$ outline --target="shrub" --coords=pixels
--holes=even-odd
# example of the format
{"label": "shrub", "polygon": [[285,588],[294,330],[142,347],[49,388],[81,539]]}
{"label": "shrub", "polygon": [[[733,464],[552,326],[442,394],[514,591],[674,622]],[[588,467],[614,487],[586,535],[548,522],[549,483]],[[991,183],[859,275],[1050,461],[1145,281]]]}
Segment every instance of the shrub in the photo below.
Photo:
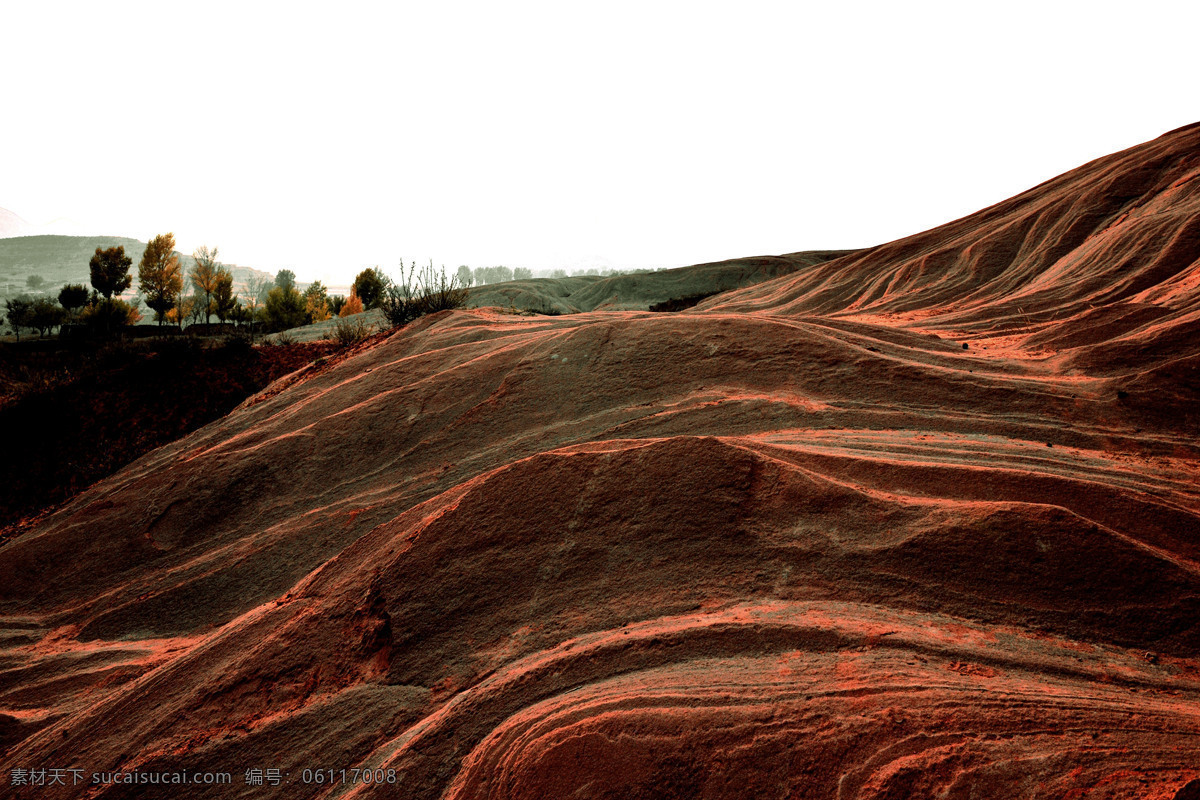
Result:
{"label": "shrub", "polygon": [[251,337],[244,333],[235,333],[226,339],[223,346],[226,351],[238,355],[243,355],[253,351],[253,343]]}
{"label": "shrub", "polygon": [[445,268],[435,272],[431,262],[422,272],[417,281],[419,295],[424,303],[424,314],[463,307],[467,302],[469,295],[468,287],[462,285],[457,276],[447,276]]}
{"label": "shrub", "polygon": [[373,267],[362,271],[356,277],[352,286],[352,291],[361,301],[365,308],[369,309],[374,308],[382,303],[391,282],[383,271],[378,267]]}
{"label": "shrub", "polygon": [[352,321],[345,319],[339,319],[330,334],[325,335],[327,339],[334,341],[343,346],[350,346],[365,340],[370,334],[370,329],[361,319]]}
{"label": "shrub", "polygon": [[331,317],[328,294],[323,284],[319,280],[312,283],[306,290],[303,296],[305,302],[307,318],[310,323],[325,321]]}
{"label": "shrub", "polygon": [[307,312],[304,300],[294,287],[282,288],[277,286],[269,292],[264,308],[267,322],[269,327],[274,330],[283,330],[300,326],[306,324]]}
{"label": "shrub", "polygon": [[79,320],[96,333],[111,333],[127,326],[137,324],[142,318],[137,302],[129,303],[119,298],[112,298],[99,300],[86,306],[79,315]]}
{"label": "shrub", "polygon": [[[16,348],[0,348],[4,373],[0,380],[0,425],[8,458],[0,459],[0,539],[13,529],[5,527],[65,500],[142,455],[220,417],[276,379],[297,370],[334,347],[327,343],[305,343],[289,348],[255,348],[241,352],[190,337],[180,336],[165,340],[117,341],[43,350],[28,358]],[[12,372],[18,364],[28,368]]]}
{"label": "shrub", "polygon": [[720,292],[716,291],[710,292],[700,293],[676,298],[672,298],[662,302],[653,304],[649,306],[648,310],[652,312],[675,312],[696,306],[699,302]]}
{"label": "shrub", "polygon": [[66,321],[67,313],[59,304],[52,300],[42,297],[33,300],[28,320],[27,325],[38,330],[40,336],[44,336],[55,328],[60,326]]}
{"label": "shrub", "polygon": [[392,327],[401,327],[423,315],[464,306],[469,296],[469,288],[463,285],[458,274],[449,277],[444,268],[435,271],[432,262],[418,273],[414,261],[406,272],[402,269],[401,280],[390,284],[380,306]]}
{"label": "shrub", "polygon": [[406,284],[391,286],[385,295],[381,307],[391,327],[402,327],[425,313],[423,299]]}
{"label": "shrub", "polygon": [[155,350],[163,358],[178,363],[185,359],[191,358],[204,349],[203,342],[193,337],[181,336],[162,340],[154,345]]}
{"label": "shrub", "polygon": [[354,314],[358,314],[364,311],[363,305],[361,301],[353,288],[352,288],[350,296],[342,303],[338,313],[338,317],[346,317]]}

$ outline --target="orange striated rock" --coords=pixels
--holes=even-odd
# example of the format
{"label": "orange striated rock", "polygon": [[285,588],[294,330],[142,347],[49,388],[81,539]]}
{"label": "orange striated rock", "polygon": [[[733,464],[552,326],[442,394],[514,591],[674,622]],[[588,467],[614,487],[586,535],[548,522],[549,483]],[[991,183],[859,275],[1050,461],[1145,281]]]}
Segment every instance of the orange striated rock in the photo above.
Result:
{"label": "orange striated rock", "polygon": [[[1200,456],[1196,399],[1200,358],[1200,127],[1192,126],[1085,166],[987,210],[918,236],[817,264],[674,314],[622,311],[531,318],[482,309],[429,316],[354,356],[289,378],[215,423],[128,466],[0,550],[0,769],[73,766],[90,771],[230,771],[232,786],[172,786],[170,797],[636,798],[1195,797],[1200,776]],[[93,797],[164,797],[159,786],[88,786]],[[246,786],[242,775],[249,769],[279,769],[280,786]],[[37,797],[81,797],[79,788],[45,787]],[[351,782],[355,768],[385,781]]]}

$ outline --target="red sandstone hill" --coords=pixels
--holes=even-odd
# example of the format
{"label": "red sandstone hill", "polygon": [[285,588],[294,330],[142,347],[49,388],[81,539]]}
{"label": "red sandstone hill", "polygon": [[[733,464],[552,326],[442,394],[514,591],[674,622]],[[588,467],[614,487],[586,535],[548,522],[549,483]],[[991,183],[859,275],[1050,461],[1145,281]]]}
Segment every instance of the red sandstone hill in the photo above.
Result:
{"label": "red sandstone hill", "polygon": [[[346,360],[303,369],[216,422],[131,464],[0,550],[0,769],[74,766],[87,771],[229,771],[232,786],[172,786],[169,797],[639,798],[1194,797],[1200,776],[1200,453],[1196,438],[1200,127],[1191,127],[1086,166],[975,215],[909,239],[817,264],[678,313],[602,312],[547,318],[474,310],[430,316]],[[161,786],[119,784],[41,789],[37,797],[165,797]],[[246,786],[246,769],[280,769],[281,786]],[[350,782],[367,767],[384,782]]]}
{"label": "red sandstone hill", "polygon": [[1093,162],[978,213],[927,232],[821,264],[792,277],[710,299],[706,308],[790,316],[817,315],[936,332],[993,350],[1010,349],[1020,356],[1049,360],[1058,373],[1124,378],[1142,393],[1187,390],[1170,409],[1190,425],[1200,424],[1191,401],[1199,388],[1200,260],[1200,125],[1196,123],[1134,148]]}

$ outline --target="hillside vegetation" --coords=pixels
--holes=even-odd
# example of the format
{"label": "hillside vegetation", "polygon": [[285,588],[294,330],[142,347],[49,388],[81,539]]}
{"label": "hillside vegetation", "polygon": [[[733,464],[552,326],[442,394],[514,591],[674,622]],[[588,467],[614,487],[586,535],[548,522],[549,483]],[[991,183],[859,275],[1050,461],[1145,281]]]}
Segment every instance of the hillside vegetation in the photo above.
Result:
{"label": "hillside vegetation", "polygon": [[[46,283],[46,290],[56,293],[61,286],[68,283],[89,284],[89,262],[96,248],[124,247],[126,255],[132,259],[135,271],[147,244],[129,237],[40,235],[0,238],[0,299],[25,294],[28,275],[42,276]],[[254,274],[271,280],[272,274],[250,268],[230,265],[237,291],[243,291],[248,279]],[[186,273],[195,266],[192,256],[180,254],[180,263]]]}
{"label": "hillside vegetation", "polygon": [[341,348],[328,341],[254,348],[243,340],[213,341],[183,339],[105,344],[86,343],[70,348],[0,346],[0,425],[8,458],[0,459],[0,533],[26,516],[63,501],[140,456],[229,413],[246,398],[268,386],[274,380],[336,353]]}

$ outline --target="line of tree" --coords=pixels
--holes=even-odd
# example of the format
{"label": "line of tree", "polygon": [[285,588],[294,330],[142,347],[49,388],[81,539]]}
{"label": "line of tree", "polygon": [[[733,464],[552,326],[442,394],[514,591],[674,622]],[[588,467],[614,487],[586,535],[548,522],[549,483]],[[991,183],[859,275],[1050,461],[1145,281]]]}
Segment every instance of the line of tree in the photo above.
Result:
{"label": "line of tree", "polygon": [[406,268],[401,259],[398,280],[393,280],[377,265],[363,270],[354,279],[349,298],[340,299],[339,308],[333,312],[342,318],[371,309],[380,309],[393,327],[402,326],[422,315],[465,305],[474,277],[470,267],[460,266],[456,273],[448,275],[444,266],[439,270],[434,268],[432,261],[419,271],[414,261]]}
{"label": "line of tree", "polygon": [[[491,267],[477,267],[472,272],[473,285],[485,285],[516,280],[527,280],[533,277],[531,270],[523,267],[511,268],[504,266],[495,266]],[[459,268],[460,280],[464,277],[463,272],[465,265]]]}
{"label": "line of tree", "polygon": [[[485,285],[517,280],[527,280],[534,277],[531,269],[519,267],[511,269],[505,266],[471,268],[464,265],[458,268],[459,280],[467,286],[476,285]],[[557,279],[571,277],[589,276],[606,277],[629,274],[642,274],[654,272],[650,269],[612,269],[586,268],[569,273],[564,269],[554,269],[549,272],[549,277]]]}
{"label": "line of tree", "polygon": [[66,324],[79,325],[107,334],[141,321],[141,303],[153,311],[158,326],[209,323],[214,315],[222,323],[258,323],[270,330],[282,330],[380,308],[393,325],[402,325],[419,315],[466,304],[467,289],[474,284],[533,277],[527,268],[490,267],[473,270],[464,264],[452,276],[430,264],[418,273],[414,262],[406,271],[402,260],[400,281],[393,281],[378,265],[362,270],[355,278],[349,297],[331,295],[319,280],[298,291],[295,272],[282,268],[273,279],[256,274],[247,281],[245,298],[234,292],[232,270],[220,263],[218,248],[204,245],[193,250],[194,267],[185,273],[172,232],[155,236],[148,242],[137,268],[137,297],[129,302],[120,296],[133,285],[132,260],[121,246],[96,249],[89,262],[90,287],[78,284],[63,285],[56,301],[49,297],[22,297],[6,300],[6,319],[20,340],[21,330],[34,330],[43,336]]}
{"label": "line of tree", "polygon": [[36,298],[21,297],[5,300],[6,318],[20,341],[21,328],[36,330],[43,336],[54,328],[60,326],[66,320],[66,311],[51,299],[42,297]]}
{"label": "line of tree", "polygon": [[81,284],[67,284],[62,287],[56,299],[44,296],[10,298],[5,301],[5,319],[19,340],[23,329],[36,331],[43,337],[65,324],[83,324],[96,329],[110,330],[114,326],[119,327],[139,321],[141,316],[136,303],[127,303],[119,298],[105,297],[95,290]]}
{"label": "line of tree", "polygon": [[201,246],[192,253],[196,264],[186,277],[193,289],[192,294],[185,294],[185,277],[172,233],[157,235],[149,241],[138,265],[138,291],[142,297],[127,301],[120,296],[133,285],[132,260],[121,246],[96,249],[89,262],[90,293],[86,286],[68,284],[60,290],[57,301],[47,297],[19,297],[6,300],[5,318],[19,340],[22,329],[36,330],[42,336],[65,324],[81,324],[106,334],[140,321],[142,300],[152,310],[159,326],[169,323],[181,326],[188,320],[209,322],[214,314],[221,322],[247,323],[263,317],[264,280],[251,281],[252,298],[244,303],[233,290],[232,270],[218,262],[218,248]]}

